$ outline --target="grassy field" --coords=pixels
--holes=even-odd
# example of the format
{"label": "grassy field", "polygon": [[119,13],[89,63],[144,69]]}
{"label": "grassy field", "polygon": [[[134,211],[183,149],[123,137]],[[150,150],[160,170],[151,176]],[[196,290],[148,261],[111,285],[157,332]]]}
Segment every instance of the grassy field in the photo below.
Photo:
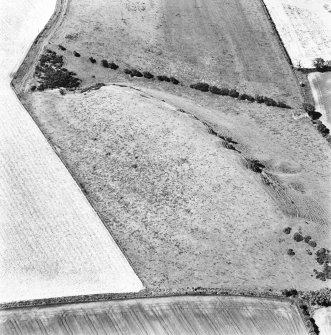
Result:
{"label": "grassy field", "polygon": [[0,241],[0,303],[32,299],[38,299],[105,292],[117,292],[138,291],[143,288],[141,283],[96,213],[68,171],[17,98],[10,86],[10,72],[16,68],[38,32],[44,25],[51,14],[53,1],[19,1],[0,2],[0,36],[1,48],[0,55],[2,63],[0,75],[0,217],[1,224]]}
{"label": "grassy field", "polygon": [[[330,170],[325,162],[331,157],[327,144],[316,132],[308,119],[294,119],[287,110],[237,101],[231,98],[215,98],[209,93],[197,92],[192,102],[188,88],[180,88],[183,97],[153,89],[109,86],[94,91],[61,95],[58,90],[35,93],[31,96],[28,106],[44,131],[72,170],[107,226],[130,260],[146,287],[156,289],[198,287],[259,288],[283,288],[294,286],[301,289],[319,288],[327,285],[313,277],[313,269],[319,269],[314,256],[316,249],[329,246],[328,228],[330,220],[328,183],[330,179]],[[267,174],[261,175],[246,168],[243,158],[256,159],[265,164]],[[319,245],[313,249],[305,242],[298,243],[292,239],[295,232],[311,236]],[[226,149],[230,143],[225,138],[233,138],[234,147],[242,153]],[[287,225],[293,228],[289,236],[282,231]],[[265,178],[273,178],[272,186],[266,186]],[[295,250],[295,257],[286,254],[288,249]],[[212,109],[202,108],[206,99]],[[221,138],[212,133],[219,133]]]}
{"label": "grassy field", "polygon": [[[110,2],[106,0],[95,2],[84,0],[71,0],[69,7],[62,24],[50,40],[49,47],[63,55],[68,65],[83,81],[84,86],[92,83],[126,79],[121,71],[106,70],[99,64],[102,59],[113,61],[122,68],[131,67],[151,72],[156,75],[174,76],[182,82],[189,84],[198,81],[205,81],[225,87],[233,87],[250,94],[261,94],[284,100],[293,106],[301,101],[300,93],[293,75],[259,0],[253,0],[248,4],[243,0],[219,1],[215,0],[199,1],[189,0],[125,1],[115,0]],[[90,63],[89,56],[97,60],[96,64]],[[63,45],[67,50],[58,50],[58,44]],[[73,54],[75,50],[82,56],[77,58]]]}
{"label": "grassy field", "polygon": [[317,0],[313,1],[305,0],[264,0],[265,3],[277,28],[294,65],[308,68],[312,68],[314,59],[320,57],[330,59],[331,49],[331,2],[327,0]]}
{"label": "grassy field", "polygon": [[[316,250],[330,246],[330,190],[331,172],[329,168],[331,153],[328,144],[298,107],[301,101],[300,90],[260,1],[220,1],[103,1],[94,2],[71,0],[61,25],[47,41],[46,47],[56,52],[53,63],[61,80],[69,73],[79,78],[83,87],[100,82],[121,82],[123,86],[109,85],[98,90],[71,91],[65,90],[46,90],[26,93],[22,100],[44,133],[71,170],[81,187],[100,215],[102,220],[129,260],[145,287],[154,292],[158,290],[184,290],[195,287],[255,290],[278,290],[293,287],[303,290],[317,289],[331,285],[329,280],[322,281],[319,274],[324,266],[316,261]],[[241,92],[261,94],[286,101],[293,109],[282,109],[190,89],[188,85],[202,80],[223,87],[235,87]],[[131,67],[178,78],[182,85],[131,77],[122,70]],[[34,77],[27,81],[31,86],[48,71],[47,81],[52,84],[53,69],[43,59]],[[120,69],[114,70],[101,66],[102,59],[117,63]]]}
{"label": "grassy field", "polygon": [[2,334],[11,335],[38,335],[51,334],[55,335],[100,334],[161,334],[218,334],[231,335],[235,334],[266,335],[302,335],[309,334],[306,330],[296,307],[288,302],[272,300],[236,297],[172,297],[166,298],[103,302],[28,309],[0,311],[0,330]]}

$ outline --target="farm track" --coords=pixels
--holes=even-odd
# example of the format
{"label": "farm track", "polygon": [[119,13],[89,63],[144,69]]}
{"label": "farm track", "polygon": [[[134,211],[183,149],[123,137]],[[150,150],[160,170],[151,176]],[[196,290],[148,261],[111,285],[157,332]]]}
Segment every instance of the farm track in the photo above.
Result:
{"label": "farm track", "polygon": [[[20,103],[9,84],[9,74],[2,70],[1,77],[0,96],[1,100],[0,113],[2,121],[0,125],[0,198],[1,236],[0,251],[1,255],[0,276],[0,302],[5,303],[13,301],[68,296],[85,293],[92,293],[138,291],[143,288],[141,283],[107,230],[59,158],[54,152],[37,126]],[[14,26],[1,25],[1,42],[3,49],[1,56],[4,67],[8,72],[18,60],[11,55],[22,55],[34,37],[32,23],[26,33],[24,23],[20,25],[22,31],[16,32]],[[13,21],[17,19],[22,22],[20,14],[27,20],[33,21],[34,11],[23,13],[24,5],[30,7],[30,2],[17,5],[23,12],[13,12]],[[12,43],[13,35],[17,35],[16,44]],[[40,24],[40,12],[35,24]],[[7,13],[6,7],[0,13]],[[7,22],[5,17],[1,22]],[[34,1],[33,6],[39,5]]]}
{"label": "farm track", "polygon": [[259,335],[303,335],[307,333],[302,321],[297,307],[290,302],[267,299],[235,297],[220,297],[212,296],[186,297],[151,298],[153,299],[135,299],[124,301],[116,301],[66,305],[60,306],[14,310],[8,310],[0,312],[0,330],[7,335],[29,334],[33,335],[50,334],[73,335],[90,333],[125,334],[217,334],[221,331],[224,335],[242,334]]}

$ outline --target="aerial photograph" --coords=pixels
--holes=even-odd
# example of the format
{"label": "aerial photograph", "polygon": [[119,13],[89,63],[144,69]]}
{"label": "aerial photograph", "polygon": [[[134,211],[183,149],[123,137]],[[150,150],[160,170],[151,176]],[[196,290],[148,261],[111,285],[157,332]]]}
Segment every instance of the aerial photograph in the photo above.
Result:
{"label": "aerial photograph", "polygon": [[0,0],[0,335],[331,335],[331,0]]}

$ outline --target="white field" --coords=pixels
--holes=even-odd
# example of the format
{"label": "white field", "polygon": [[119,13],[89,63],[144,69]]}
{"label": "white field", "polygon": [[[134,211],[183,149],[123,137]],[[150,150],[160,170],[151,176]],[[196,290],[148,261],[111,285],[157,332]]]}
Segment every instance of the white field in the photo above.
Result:
{"label": "white field", "polygon": [[331,333],[331,307],[326,307],[328,308],[321,308],[315,311],[314,314],[314,318],[316,323],[318,327],[320,332],[319,334],[322,335],[330,335]]}
{"label": "white field", "polygon": [[138,291],[143,288],[141,282],[91,206],[65,167],[50,146],[32,119],[20,103],[10,86],[10,74],[16,70],[37,34],[44,26],[54,10],[55,0],[0,0],[0,7],[0,140],[0,303],[31,299],[112,292],[129,292]]}
{"label": "white field", "polygon": [[313,60],[319,56],[327,60],[331,59],[331,0],[264,0],[280,35],[291,58],[294,66],[299,66],[299,64],[303,67],[309,68],[313,67]]}
{"label": "white field", "polygon": [[316,110],[322,114],[321,121],[331,130],[331,72],[319,73],[321,72],[313,72],[308,75],[309,82],[311,87],[315,105]]}

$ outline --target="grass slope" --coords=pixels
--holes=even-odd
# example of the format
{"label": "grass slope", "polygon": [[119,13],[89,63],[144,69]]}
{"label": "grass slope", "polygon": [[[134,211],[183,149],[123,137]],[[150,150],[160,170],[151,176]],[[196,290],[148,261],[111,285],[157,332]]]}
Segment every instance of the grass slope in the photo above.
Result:
{"label": "grass slope", "polygon": [[[205,94],[200,92],[193,101],[160,91],[114,86],[107,86],[91,92],[61,95],[58,90],[34,93],[29,101],[29,109],[72,170],[110,230],[130,260],[146,287],[155,289],[197,287],[285,288],[291,286],[303,289],[319,288],[326,285],[312,276],[314,268],[319,269],[313,255],[308,255],[306,250],[316,251],[307,244],[295,242],[292,235],[297,232],[312,236],[319,248],[327,246],[329,242],[327,233],[330,217],[328,206],[329,192],[325,186],[330,179],[330,170],[315,161],[324,157],[322,149],[329,154],[326,143],[320,138],[321,152],[315,152],[310,138],[317,135],[308,120],[294,120],[287,110],[236,101],[230,98],[209,99],[215,108],[210,111],[198,105]],[[245,168],[246,159],[260,161],[267,167],[263,175]],[[291,235],[283,234],[285,226],[291,226],[293,230]],[[295,257],[285,255],[288,248],[294,249]],[[230,149],[231,144],[241,153]],[[271,180],[271,185],[266,185],[266,180]],[[312,168],[318,175],[311,174]]]}

